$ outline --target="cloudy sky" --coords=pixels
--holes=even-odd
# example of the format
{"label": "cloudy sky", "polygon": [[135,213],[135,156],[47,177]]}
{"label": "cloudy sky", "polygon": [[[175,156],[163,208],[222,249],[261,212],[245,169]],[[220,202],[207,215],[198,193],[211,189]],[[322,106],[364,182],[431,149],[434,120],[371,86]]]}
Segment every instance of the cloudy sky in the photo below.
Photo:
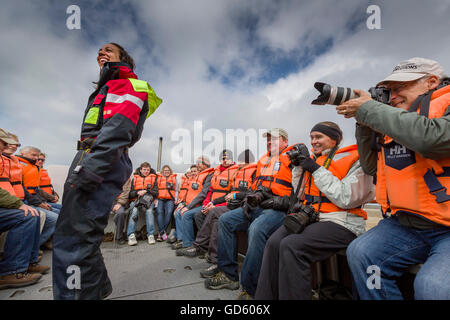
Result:
{"label": "cloudy sky", "polygon": [[[0,127],[19,135],[22,145],[38,146],[48,154],[48,164],[68,165],[74,156],[84,110],[99,71],[96,62],[97,50],[106,42],[118,42],[134,57],[138,77],[149,82],[163,101],[158,110],[147,120],[142,138],[130,153],[135,168],[144,160],[156,167],[159,137],[163,137],[162,164],[169,164],[177,171],[184,171],[195,155],[203,151],[217,157],[214,152],[228,146],[236,154],[242,151],[245,139],[258,158],[264,151],[264,142],[260,135],[263,129],[280,126],[288,131],[290,144],[305,142],[309,145],[309,130],[316,122],[328,120],[337,122],[344,130],[344,144],[354,143],[354,120],[339,117],[332,106],[313,106],[309,103],[316,97],[314,82],[320,81],[342,86],[367,89],[389,74],[397,62],[416,56],[426,57],[439,61],[447,72],[450,68],[448,57],[450,50],[450,1],[368,1],[346,0],[342,1],[260,0],[66,1],[21,1],[3,1],[0,16],[0,64]],[[80,8],[81,28],[69,30],[66,21],[72,17],[66,11],[72,3]],[[380,7],[380,29],[369,29],[366,24],[373,14],[366,11],[371,4]],[[232,138],[239,128],[243,134],[234,143]]]}

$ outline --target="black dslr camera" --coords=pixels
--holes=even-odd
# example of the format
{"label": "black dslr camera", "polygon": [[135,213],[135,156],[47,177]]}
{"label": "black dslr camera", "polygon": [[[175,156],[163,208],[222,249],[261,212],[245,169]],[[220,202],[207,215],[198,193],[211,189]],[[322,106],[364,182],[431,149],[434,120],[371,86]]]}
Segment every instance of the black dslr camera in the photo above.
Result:
{"label": "black dslr camera", "polygon": [[304,230],[306,226],[315,222],[319,221],[319,213],[310,205],[305,205],[302,203],[297,203],[293,208],[293,212],[288,214],[285,218],[283,223],[285,227],[289,233],[300,233]]}
{"label": "black dslr camera", "polygon": [[301,143],[294,145],[290,151],[286,152],[293,166],[298,166],[300,165],[300,161],[304,159],[309,157],[309,152],[305,144]]}
{"label": "black dslr camera", "polygon": [[142,207],[146,209],[146,210],[150,208],[152,203],[154,199],[154,197],[149,193],[148,192],[151,188],[151,184],[147,185],[147,193],[142,196],[138,199],[136,205],[134,205],[138,208]]}
{"label": "black dslr camera", "polygon": [[257,188],[254,192],[250,192],[246,197],[246,201],[250,207],[255,208],[264,200],[269,199],[272,195],[272,193],[270,189],[261,185],[257,187]]}
{"label": "black dslr camera", "polygon": [[[353,89],[349,88],[331,86],[331,85],[320,82],[316,82],[314,86],[321,94],[314,100],[310,103],[317,105],[322,105],[326,104],[339,105],[348,100],[359,97],[353,91]],[[390,100],[390,90],[386,88],[378,87],[372,87],[368,90],[371,95],[372,99],[385,104],[389,104]]]}
{"label": "black dslr camera", "polygon": [[166,188],[170,190],[174,188],[174,184],[171,182],[166,182]]}

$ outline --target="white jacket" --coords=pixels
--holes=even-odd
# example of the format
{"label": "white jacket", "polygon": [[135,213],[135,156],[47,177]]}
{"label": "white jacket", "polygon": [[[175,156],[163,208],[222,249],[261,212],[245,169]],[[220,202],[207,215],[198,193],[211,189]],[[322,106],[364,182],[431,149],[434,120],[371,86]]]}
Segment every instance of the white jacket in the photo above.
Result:
{"label": "white jacket", "polygon": [[[374,200],[375,198],[375,186],[373,183],[373,177],[364,173],[358,160],[353,165],[346,176],[341,181],[329,171],[322,166],[313,173],[314,182],[318,189],[334,204],[340,208],[347,209],[356,208]],[[364,218],[351,213],[347,211],[339,211],[328,213],[320,213],[320,221],[331,221],[347,228],[357,236],[365,232],[365,222]],[[301,166],[293,167],[292,176],[292,184],[295,191],[303,170]],[[298,194],[302,196],[302,188]]]}

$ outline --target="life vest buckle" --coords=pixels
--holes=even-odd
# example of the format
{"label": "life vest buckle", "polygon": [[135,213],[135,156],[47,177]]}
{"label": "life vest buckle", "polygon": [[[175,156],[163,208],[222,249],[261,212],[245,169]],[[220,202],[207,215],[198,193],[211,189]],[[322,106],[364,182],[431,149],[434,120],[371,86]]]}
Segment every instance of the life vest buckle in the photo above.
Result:
{"label": "life vest buckle", "polygon": [[443,188],[437,191],[431,191],[429,192],[435,196],[436,196],[436,202],[438,203],[442,203],[448,201],[450,201],[450,195],[447,194],[447,188]]}

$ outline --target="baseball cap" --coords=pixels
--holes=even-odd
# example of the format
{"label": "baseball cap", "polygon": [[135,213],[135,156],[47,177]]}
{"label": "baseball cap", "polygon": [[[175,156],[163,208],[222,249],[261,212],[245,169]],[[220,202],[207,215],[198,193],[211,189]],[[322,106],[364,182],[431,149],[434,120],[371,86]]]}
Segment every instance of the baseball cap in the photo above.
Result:
{"label": "baseball cap", "polygon": [[231,151],[226,149],[224,149],[220,154],[220,159],[223,159],[225,157],[231,160],[233,160],[233,155]]}
{"label": "baseball cap", "polygon": [[271,128],[273,129],[269,129],[267,132],[263,133],[263,136],[264,138],[268,136],[266,135],[270,135],[275,137],[279,137],[281,136],[285,138],[286,139],[288,139],[288,134],[284,129],[280,128]]}
{"label": "baseball cap", "polygon": [[0,139],[6,143],[11,144],[17,144],[17,142],[10,133],[5,130],[1,128],[0,129]]}
{"label": "baseball cap", "polygon": [[426,75],[436,75],[440,79],[444,78],[444,74],[442,66],[437,62],[433,60],[417,57],[415,57],[401,62],[394,67],[392,74],[383,80],[378,83],[377,86],[387,81],[411,81],[416,80]]}

